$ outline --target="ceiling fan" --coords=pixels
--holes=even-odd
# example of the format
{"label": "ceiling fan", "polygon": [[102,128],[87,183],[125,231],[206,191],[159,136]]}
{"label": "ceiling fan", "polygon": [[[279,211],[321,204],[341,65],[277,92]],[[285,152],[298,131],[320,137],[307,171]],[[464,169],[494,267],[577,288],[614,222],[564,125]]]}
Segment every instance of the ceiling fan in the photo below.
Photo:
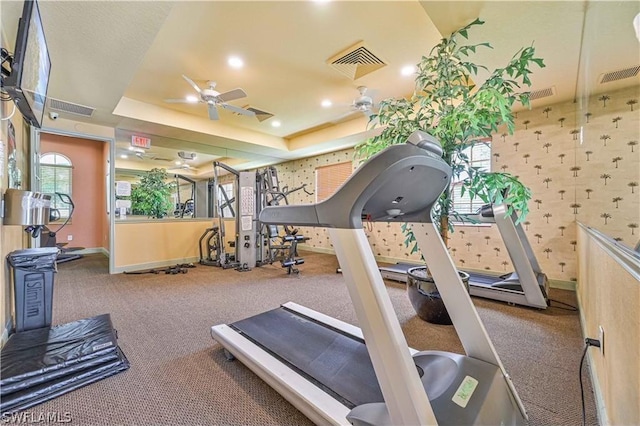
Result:
{"label": "ceiling fan", "polygon": [[215,91],[216,82],[208,81],[208,87],[204,89],[199,88],[192,79],[182,74],[182,76],[196,91],[199,97],[193,101],[185,99],[165,99],[164,101],[168,103],[195,103],[193,102],[206,103],[208,106],[209,118],[212,120],[218,120],[219,116],[217,108],[219,106],[223,108],[242,115],[255,116],[255,112],[242,108],[228,104],[227,102],[238,99],[243,98],[247,96],[243,89],[237,88],[227,92],[222,93]]}
{"label": "ceiling fan", "polygon": [[168,168],[167,171],[186,170],[193,171],[197,171],[197,168],[185,163],[183,163],[183,164]]}
{"label": "ceiling fan", "polygon": [[358,86],[357,89],[360,93],[360,97],[354,99],[351,106],[352,110],[361,112],[368,116],[373,115],[374,102],[371,96],[367,95],[368,88],[365,86]]}
{"label": "ceiling fan", "polygon": [[117,150],[117,155],[124,159],[128,158],[140,160],[151,160],[167,162],[171,162],[173,159],[162,157],[158,154],[151,151],[146,151],[142,149],[124,150]]}
{"label": "ceiling fan", "polygon": [[374,113],[375,103],[372,97],[367,94],[367,92],[372,92],[365,86],[357,86],[360,96],[355,99],[349,104],[341,104],[345,106],[349,105],[349,110],[338,117],[338,118],[331,120],[332,123],[337,123],[354,118],[356,113],[362,113],[368,117],[369,117]]}

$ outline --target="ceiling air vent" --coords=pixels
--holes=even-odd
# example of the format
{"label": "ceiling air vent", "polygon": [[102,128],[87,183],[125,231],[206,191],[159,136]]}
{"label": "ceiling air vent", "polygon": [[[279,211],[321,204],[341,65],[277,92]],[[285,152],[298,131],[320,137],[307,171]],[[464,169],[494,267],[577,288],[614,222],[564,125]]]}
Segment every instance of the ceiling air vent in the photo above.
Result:
{"label": "ceiling air vent", "polygon": [[69,113],[83,116],[87,117],[91,117],[96,108],[94,108],[85,106],[64,101],[53,98],[49,98],[49,107],[56,110]]}
{"label": "ceiling air vent", "polygon": [[353,80],[356,80],[370,73],[386,66],[385,61],[381,59],[379,55],[374,53],[361,41],[332,57],[327,60],[327,64],[337,71]]}
{"label": "ceiling air vent", "polygon": [[553,96],[555,93],[555,87],[553,86],[551,87],[534,91],[530,92],[530,99],[531,101],[547,97]]}
{"label": "ceiling air vent", "polygon": [[602,75],[599,81],[601,84],[619,80],[628,78],[636,76],[640,71],[640,66],[635,66],[628,68],[624,69],[606,73]]}

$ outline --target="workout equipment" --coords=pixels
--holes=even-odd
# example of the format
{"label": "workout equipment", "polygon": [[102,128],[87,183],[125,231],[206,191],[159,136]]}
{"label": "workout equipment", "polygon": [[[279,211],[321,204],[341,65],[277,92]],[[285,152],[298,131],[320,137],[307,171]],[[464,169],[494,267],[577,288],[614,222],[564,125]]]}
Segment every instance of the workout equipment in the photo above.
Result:
{"label": "workout equipment", "polygon": [[[237,177],[240,174],[236,170],[220,162],[214,161],[213,163],[214,175],[213,180],[208,188],[213,200],[213,213],[214,223],[217,219],[217,225],[206,229],[199,240],[199,263],[206,266],[213,266],[222,267],[223,269],[236,268],[238,265],[235,254],[226,253],[225,242],[225,236],[224,209],[228,208],[233,216],[236,216],[233,207],[236,197],[230,198],[218,180],[218,168],[222,168],[233,174]],[[222,204],[219,199],[220,194],[224,200]],[[236,242],[234,241],[232,246],[236,247]],[[206,248],[203,251],[203,242]]]}
{"label": "workout equipment", "polygon": [[503,301],[510,303],[545,309],[549,306],[549,285],[547,276],[543,273],[521,224],[517,222],[516,212],[508,213],[508,206],[504,204],[498,205],[484,205],[473,214],[459,215],[464,219],[481,223],[495,223],[497,226],[515,270],[515,272],[497,277],[474,272],[468,272],[470,276],[469,289],[471,295]]}
{"label": "workout equipment", "polygon": [[[215,199],[217,225],[206,229],[199,239],[200,263],[204,265],[235,269],[242,272],[249,271],[254,267],[280,262],[282,267],[287,269],[288,274],[300,273],[295,266],[305,263],[303,258],[298,257],[297,244],[309,239],[298,234],[298,230],[290,226],[268,226],[260,222],[257,216],[265,206],[284,204],[288,204],[287,195],[302,189],[309,194],[304,185],[290,190],[286,187],[280,189],[276,167],[270,167],[254,172],[237,171],[229,166],[216,161],[213,165],[214,169],[214,186],[219,187]],[[223,212],[227,208],[235,218],[236,236],[231,244],[236,251],[232,254],[225,252],[225,244]],[[222,168],[235,176],[236,194],[231,198],[218,183],[218,168]],[[236,216],[233,207],[234,201],[239,200]],[[223,197],[223,202],[218,201],[219,195]],[[280,234],[282,228],[285,234]]]}
{"label": "workout equipment", "polygon": [[11,413],[23,410],[130,368],[129,363],[117,343],[117,334],[113,327],[109,313],[53,327],[47,327],[16,333],[10,336],[0,353],[0,414],[4,417]]}
{"label": "workout equipment", "polygon": [[[58,243],[56,237],[57,233],[59,232],[68,224],[72,217],[75,209],[75,206],[71,197],[67,194],[56,192],[55,195],[65,204],[69,206],[69,213],[63,224],[58,227],[55,231],[51,231],[46,225],[25,228],[25,231],[30,232],[32,237],[36,238],[40,237],[40,247],[54,247],[59,248],[60,252],[55,263],[62,263],[79,259],[84,256],[73,252],[84,249],[81,247],[66,247],[67,243]],[[56,209],[51,209],[52,216],[52,220],[56,220],[60,218],[60,212]]]}
{"label": "workout equipment", "polygon": [[394,265],[384,266],[378,267],[383,279],[389,279],[395,281],[406,283],[408,270],[415,267],[422,266],[421,264],[416,264],[399,262]]}
{"label": "workout equipment", "polygon": [[[514,272],[498,276],[466,271],[470,275],[469,290],[471,295],[545,310],[549,305],[549,285],[547,276],[543,273],[521,224],[517,223],[517,216],[515,212],[508,214],[508,206],[504,204],[496,205],[486,204],[472,214],[459,214],[460,219],[474,223],[495,223],[497,226],[515,270]],[[388,267],[380,267],[383,277],[405,282],[407,270],[416,265],[399,263]]]}
{"label": "workout equipment", "polygon": [[128,275],[145,274],[161,274],[161,273],[174,275],[179,274],[184,274],[188,273],[188,269],[196,267],[193,263],[188,263],[186,264],[178,264],[164,268],[158,269],[154,268],[146,270],[134,271],[124,271],[123,273]]}
{"label": "workout equipment", "polygon": [[[422,132],[415,132],[405,144],[391,146],[362,164],[332,197],[318,204],[266,207],[259,216],[263,223],[327,227],[349,291],[361,329],[292,303],[229,325],[212,326],[212,336],[234,357],[241,361],[317,424],[392,425],[447,424],[524,424],[528,416],[500,360],[431,218],[431,208],[451,179],[451,168],[441,159],[442,151],[438,142]],[[415,352],[408,347],[362,226],[362,217],[375,221],[416,223],[413,227],[418,244],[430,253],[427,261],[467,355],[433,351]]]}
{"label": "workout equipment", "polygon": [[[193,180],[183,175],[175,174],[174,177],[176,181],[176,207],[173,213],[175,218],[184,218],[184,215],[194,217],[195,213],[196,185],[196,181]],[[180,180],[186,181],[191,187],[191,194],[189,198],[183,202],[181,201],[180,192]]]}
{"label": "workout equipment", "polygon": [[[260,234],[258,241],[258,257],[257,262],[258,266],[279,262],[283,268],[287,268],[287,274],[298,274],[299,270],[294,267],[304,263],[304,259],[298,256],[297,245],[308,240],[309,238],[298,234],[299,230],[289,225],[283,225],[284,235],[278,226],[261,223]],[[302,190],[309,195],[314,195],[306,190],[306,183],[291,190],[287,186],[280,188],[279,180],[276,168],[272,166],[257,172],[257,177],[259,192],[260,210],[267,206],[289,205],[288,196],[293,193]]]}

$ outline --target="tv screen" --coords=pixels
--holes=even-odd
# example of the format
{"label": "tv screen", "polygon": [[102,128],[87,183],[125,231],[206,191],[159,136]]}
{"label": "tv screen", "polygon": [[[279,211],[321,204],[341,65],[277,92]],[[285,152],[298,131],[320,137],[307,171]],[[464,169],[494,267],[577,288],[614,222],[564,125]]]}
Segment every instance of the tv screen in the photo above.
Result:
{"label": "tv screen", "polygon": [[22,17],[19,22],[13,61],[10,75],[3,84],[4,88],[11,96],[25,119],[32,125],[40,128],[42,123],[46,100],[51,64],[43,27],[38,5],[36,1],[26,0],[24,4]]}

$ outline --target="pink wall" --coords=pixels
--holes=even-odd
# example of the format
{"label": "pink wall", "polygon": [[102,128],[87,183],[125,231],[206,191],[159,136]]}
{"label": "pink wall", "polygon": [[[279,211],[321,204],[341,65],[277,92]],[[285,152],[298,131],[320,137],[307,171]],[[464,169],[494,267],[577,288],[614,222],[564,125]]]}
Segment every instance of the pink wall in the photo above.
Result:
{"label": "pink wall", "polygon": [[[73,166],[72,177],[72,196],[75,206],[75,210],[71,222],[57,234],[57,243],[67,242],[67,235],[73,235],[73,240],[68,242],[68,247],[77,246],[89,248],[105,247],[104,235],[108,233],[108,227],[104,229],[106,218],[106,191],[105,174],[106,160],[104,156],[106,142],[41,133],[41,153],[56,152],[67,156],[71,161]],[[58,227],[54,224],[50,228],[55,231]]]}

